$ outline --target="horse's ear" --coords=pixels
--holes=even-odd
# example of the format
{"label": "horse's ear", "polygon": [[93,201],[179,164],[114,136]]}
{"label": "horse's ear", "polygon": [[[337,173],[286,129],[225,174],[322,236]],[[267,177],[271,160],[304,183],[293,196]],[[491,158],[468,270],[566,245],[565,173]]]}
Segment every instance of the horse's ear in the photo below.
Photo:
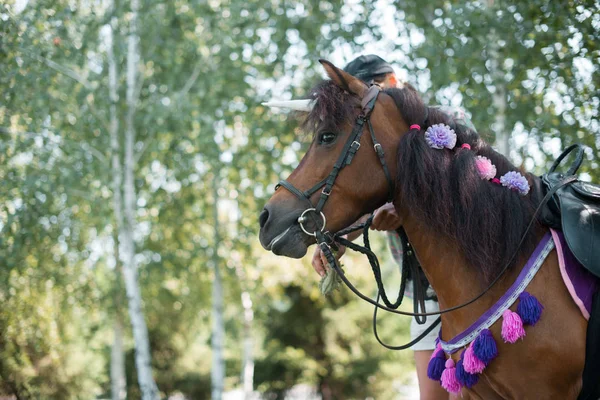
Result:
{"label": "horse's ear", "polygon": [[362,98],[367,91],[368,87],[365,83],[344,71],[338,68],[328,61],[323,59],[318,60],[323,66],[328,76],[336,85],[349,92],[355,94],[361,98]]}

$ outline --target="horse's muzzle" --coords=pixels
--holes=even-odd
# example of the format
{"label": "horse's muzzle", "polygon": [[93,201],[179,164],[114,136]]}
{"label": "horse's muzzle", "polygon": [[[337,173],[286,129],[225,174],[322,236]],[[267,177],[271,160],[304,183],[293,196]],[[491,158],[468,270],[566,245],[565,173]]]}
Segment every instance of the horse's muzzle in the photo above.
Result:
{"label": "horse's muzzle", "polygon": [[281,255],[293,258],[302,258],[306,253],[310,238],[302,232],[298,223],[298,219],[301,214],[302,210],[294,209],[289,209],[283,205],[276,205],[269,202],[259,215],[259,222],[260,228],[259,239],[263,248],[272,252],[277,255]]}

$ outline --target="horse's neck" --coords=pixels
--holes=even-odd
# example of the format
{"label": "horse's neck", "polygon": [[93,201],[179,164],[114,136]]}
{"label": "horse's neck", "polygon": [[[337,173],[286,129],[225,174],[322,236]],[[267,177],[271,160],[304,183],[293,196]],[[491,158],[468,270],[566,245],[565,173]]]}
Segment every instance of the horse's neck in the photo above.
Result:
{"label": "horse's neck", "polygon": [[[458,250],[456,245],[452,239],[440,236],[415,219],[405,215],[403,225],[425,273],[439,300],[440,309],[445,309],[465,303],[480,294],[485,288],[477,274],[467,263]],[[513,280],[510,276],[506,279],[502,279],[485,295],[481,299],[470,305],[455,311],[442,315],[443,331],[444,339],[447,340],[463,331],[496,302]],[[507,275],[512,275],[513,271]]]}

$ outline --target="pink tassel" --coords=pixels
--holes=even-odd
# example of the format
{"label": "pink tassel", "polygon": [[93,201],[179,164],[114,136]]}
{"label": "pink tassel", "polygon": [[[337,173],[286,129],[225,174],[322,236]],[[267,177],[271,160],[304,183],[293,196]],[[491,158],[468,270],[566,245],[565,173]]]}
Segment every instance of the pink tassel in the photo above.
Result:
{"label": "pink tassel", "polygon": [[514,343],[526,335],[521,318],[517,313],[508,309],[503,312],[503,320],[502,325],[501,334],[505,342],[510,343]]}
{"label": "pink tassel", "polygon": [[451,358],[446,361],[445,366],[446,368],[442,374],[441,381],[441,386],[445,389],[450,393],[454,393],[455,394],[461,392],[461,385],[456,377],[456,370],[454,361]]}
{"label": "pink tassel", "polygon": [[463,363],[465,371],[471,374],[479,374],[484,370],[486,366],[484,362],[478,359],[473,350],[473,344],[472,342],[466,350],[465,350]]}

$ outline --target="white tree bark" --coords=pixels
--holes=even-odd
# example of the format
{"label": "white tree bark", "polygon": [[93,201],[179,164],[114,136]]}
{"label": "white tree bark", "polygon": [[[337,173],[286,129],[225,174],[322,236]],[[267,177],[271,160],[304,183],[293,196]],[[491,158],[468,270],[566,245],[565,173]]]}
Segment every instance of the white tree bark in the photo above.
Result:
{"label": "white tree bark", "polygon": [[111,368],[110,372],[111,378],[111,396],[112,400],[122,400],[126,399],[126,386],[125,363],[122,338],[123,334],[121,320],[117,316],[113,323],[113,342],[111,350]]}
{"label": "white tree bark", "polygon": [[150,350],[147,327],[143,315],[141,295],[138,280],[138,274],[135,256],[135,246],[134,239],[136,198],[134,182],[134,150],[135,136],[134,117],[137,104],[136,86],[140,57],[139,53],[137,25],[139,5],[139,0],[131,0],[131,15],[128,39],[127,68],[127,86],[126,97],[127,105],[125,143],[124,176],[124,212],[125,222],[120,236],[123,271],[135,346],[135,359],[139,385],[143,400],[154,400],[159,398],[158,390],[152,375]]}
{"label": "white tree bark", "polygon": [[252,332],[253,316],[253,304],[250,295],[248,291],[243,291],[241,295],[241,299],[244,310],[243,341],[242,379],[245,399],[250,399],[252,395],[253,391],[254,363],[253,350],[253,337]]}
{"label": "white tree bark", "polygon": [[213,265],[214,275],[212,290],[212,332],[211,339],[212,359],[211,378],[212,400],[221,400],[223,395],[225,373],[223,352],[225,333],[223,313],[223,294],[222,281],[219,266],[219,259],[218,250],[220,242],[218,208],[219,200],[218,189],[219,181],[218,172],[216,172],[213,181],[214,217],[214,239],[215,241],[212,260]]}
{"label": "white tree bark", "polygon": [[[499,38],[495,29],[491,28],[489,35],[489,70],[495,90],[492,96],[492,103],[496,113],[494,121],[495,143],[496,149],[508,158],[510,154],[510,132],[507,131],[506,124],[506,83],[504,78],[504,74],[502,70],[502,62],[499,51]],[[488,10],[494,6],[494,0],[487,0]]]}
{"label": "white tree bark", "polygon": [[495,89],[492,97],[492,101],[495,111],[494,127],[496,147],[499,152],[508,157],[510,152],[510,133],[506,128],[506,86],[503,72],[501,68],[502,61],[498,49],[497,36],[493,28],[490,33],[491,40],[490,43],[490,73]]}
{"label": "white tree bark", "polygon": [[235,263],[235,268],[236,276],[242,290],[241,297],[241,302],[243,309],[242,352],[242,357],[241,380],[244,392],[244,398],[248,400],[252,398],[253,392],[254,364],[254,359],[253,348],[254,344],[253,337],[253,304],[248,286],[248,278],[243,267],[243,258],[239,253],[235,252],[230,255]]}
{"label": "white tree bark", "polygon": [[[114,234],[115,240],[115,260],[116,282],[120,282],[120,264],[118,246],[118,234],[123,228],[122,197],[121,193],[122,187],[122,169],[120,159],[119,130],[119,123],[117,111],[118,98],[117,93],[118,88],[117,69],[114,52],[114,33],[117,29],[117,18],[112,16],[107,42],[108,73],[109,79],[110,121],[109,127],[111,148],[113,191],[113,208],[115,219]],[[126,385],[125,362],[122,337],[123,332],[120,308],[121,288],[118,283],[116,287],[115,302],[116,313],[113,330],[114,334],[111,352],[111,394],[112,400],[122,400],[126,398]],[[114,0],[109,9],[114,12]]]}

